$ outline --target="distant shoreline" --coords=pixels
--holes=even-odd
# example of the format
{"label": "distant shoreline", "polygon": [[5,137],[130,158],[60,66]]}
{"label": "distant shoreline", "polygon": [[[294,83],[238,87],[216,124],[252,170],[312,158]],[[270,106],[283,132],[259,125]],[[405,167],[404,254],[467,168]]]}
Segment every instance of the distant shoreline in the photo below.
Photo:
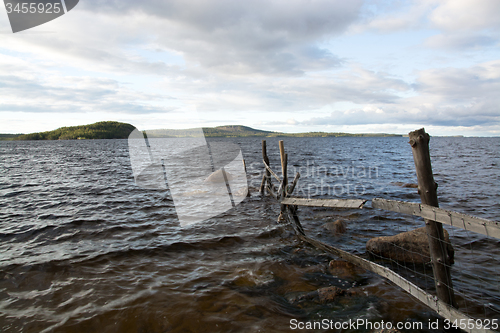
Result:
{"label": "distant shoreline", "polygon": [[[109,121],[86,125],[67,127],[62,127],[52,131],[39,132],[27,134],[0,134],[0,140],[8,141],[29,140],[77,140],[100,139],[125,139],[136,128],[131,124]],[[290,133],[267,131],[240,125],[225,125],[227,126],[209,127],[202,128],[205,137],[293,137],[403,137],[399,134],[377,133],[363,133],[357,134],[338,132],[318,132]],[[199,128],[191,129],[156,129],[147,131],[148,137],[195,137],[200,135]]]}
{"label": "distant shoreline", "polygon": [[[67,127],[62,127],[52,131],[39,132],[27,134],[0,134],[0,141],[59,140],[78,140],[101,139],[127,139],[129,135],[135,128],[134,125],[112,121],[104,121],[92,124]],[[227,126],[207,127],[202,128],[205,137],[210,138],[267,137],[267,138],[278,137],[408,137],[408,134],[372,133],[319,132],[290,133],[261,130],[241,125],[225,125]],[[190,129],[156,129],[144,131],[147,136],[151,138],[157,138],[196,137],[200,136],[200,128],[192,128]],[[432,136],[435,137],[465,137],[462,135],[453,135],[451,136]]]}

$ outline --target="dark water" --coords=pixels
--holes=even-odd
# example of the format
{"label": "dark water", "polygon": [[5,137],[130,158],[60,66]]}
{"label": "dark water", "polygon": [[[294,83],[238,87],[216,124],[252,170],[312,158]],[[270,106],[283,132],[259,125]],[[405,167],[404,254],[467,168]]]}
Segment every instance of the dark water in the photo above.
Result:
{"label": "dark water", "polygon": [[[246,161],[251,196],[235,208],[204,222],[184,227],[179,225],[169,193],[139,188],[135,185],[130,165],[126,140],[0,142],[0,332],[290,332],[290,319],[305,321],[329,319],[337,321],[355,320],[428,322],[438,316],[383,279],[371,273],[353,269],[342,275],[328,269],[328,262],[334,258],[299,242],[289,226],[277,223],[279,207],[270,197],[262,197],[256,192],[262,173],[260,138],[227,139],[241,146]],[[285,138],[285,147],[289,156],[289,178],[293,178],[295,168],[302,176],[295,194],[300,196],[372,199],[378,197],[419,202],[416,189],[400,186],[405,183],[417,183],[408,138]],[[432,163],[442,207],[498,221],[500,209],[500,138],[431,138]],[[456,289],[465,294],[459,297],[461,308],[478,317],[500,318],[500,241],[448,227],[458,258],[452,272]],[[373,236],[390,235],[423,225],[417,218],[372,209],[369,202],[363,210],[300,209],[299,215],[307,232],[314,237],[365,257],[365,242]],[[331,285],[353,290],[355,294],[327,304],[296,301],[300,295]],[[338,236],[325,230],[321,225],[343,217],[347,222],[347,233]],[[268,139],[268,153],[274,170],[279,170],[278,139]],[[433,288],[424,275],[416,275],[416,283]]]}

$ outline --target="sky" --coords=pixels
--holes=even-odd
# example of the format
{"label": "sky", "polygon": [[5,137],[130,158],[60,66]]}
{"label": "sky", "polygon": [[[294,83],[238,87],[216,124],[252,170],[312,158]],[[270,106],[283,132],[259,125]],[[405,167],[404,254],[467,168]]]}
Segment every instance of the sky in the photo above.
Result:
{"label": "sky", "polygon": [[209,127],[223,125],[243,125],[266,130],[288,132],[316,131],[362,133],[391,133],[404,134],[423,127],[432,135],[500,136],[500,0],[347,1],[319,0],[242,1],[226,0],[149,0],[139,1],[81,0],[76,7],[57,19],[25,31],[12,33],[5,6],[0,7],[0,133],[27,133],[110,120],[130,123],[139,129]]}

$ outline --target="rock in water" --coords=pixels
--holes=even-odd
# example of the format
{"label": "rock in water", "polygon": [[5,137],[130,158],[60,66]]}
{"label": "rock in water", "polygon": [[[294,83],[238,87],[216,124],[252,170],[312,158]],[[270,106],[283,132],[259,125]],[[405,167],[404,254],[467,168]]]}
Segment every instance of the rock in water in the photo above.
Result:
{"label": "rock in water", "polygon": [[[217,183],[221,183],[225,182],[223,172],[222,174],[222,169],[218,169],[218,170],[209,175],[205,180],[205,182]],[[224,170],[225,173],[228,181],[231,180],[233,180],[234,177],[228,172]]]}
{"label": "rock in water", "polygon": [[309,302],[323,304],[332,302],[336,300],[341,296],[354,296],[356,293],[353,291],[343,289],[333,286],[325,287],[302,295],[292,300],[292,303],[296,305]]}
{"label": "rock in water", "polygon": [[326,303],[334,301],[338,296],[351,296],[355,294],[353,291],[349,291],[332,286],[329,287],[321,288],[317,290],[319,298],[319,302],[322,303]]}
{"label": "rock in water", "polygon": [[322,227],[336,234],[341,234],[346,232],[347,228],[346,229],[346,224],[344,220],[339,219],[333,222],[325,223]]}
{"label": "rock in water", "polygon": [[332,275],[342,278],[352,278],[356,275],[358,275],[362,274],[366,272],[365,270],[349,262],[342,260],[331,260],[329,263],[329,270]]}
{"label": "rock in water", "polygon": [[[402,262],[422,264],[426,264],[431,261],[427,235],[426,233],[425,226],[417,229],[392,236],[376,237],[369,240],[366,245],[366,250],[374,255],[391,259]],[[446,250],[449,258],[450,264],[454,264],[454,250],[450,242],[448,232],[443,228],[446,245]]]}

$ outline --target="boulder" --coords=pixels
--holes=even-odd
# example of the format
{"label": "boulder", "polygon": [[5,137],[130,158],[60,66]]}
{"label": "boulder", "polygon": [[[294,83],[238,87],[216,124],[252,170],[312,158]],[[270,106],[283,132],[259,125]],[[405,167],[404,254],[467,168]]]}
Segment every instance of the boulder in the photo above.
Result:
{"label": "boulder", "polygon": [[[392,236],[375,237],[369,240],[366,245],[366,250],[370,253],[378,256],[395,260],[400,262],[404,262],[420,264],[426,264],[431,262],[427,234],[424,226],[420,228]],[[446,244],[446,248],[450,263],[450,264],[454,264],[454,250],[450,242],[449,236],[448,232],[444,228],[444,235]]]}

